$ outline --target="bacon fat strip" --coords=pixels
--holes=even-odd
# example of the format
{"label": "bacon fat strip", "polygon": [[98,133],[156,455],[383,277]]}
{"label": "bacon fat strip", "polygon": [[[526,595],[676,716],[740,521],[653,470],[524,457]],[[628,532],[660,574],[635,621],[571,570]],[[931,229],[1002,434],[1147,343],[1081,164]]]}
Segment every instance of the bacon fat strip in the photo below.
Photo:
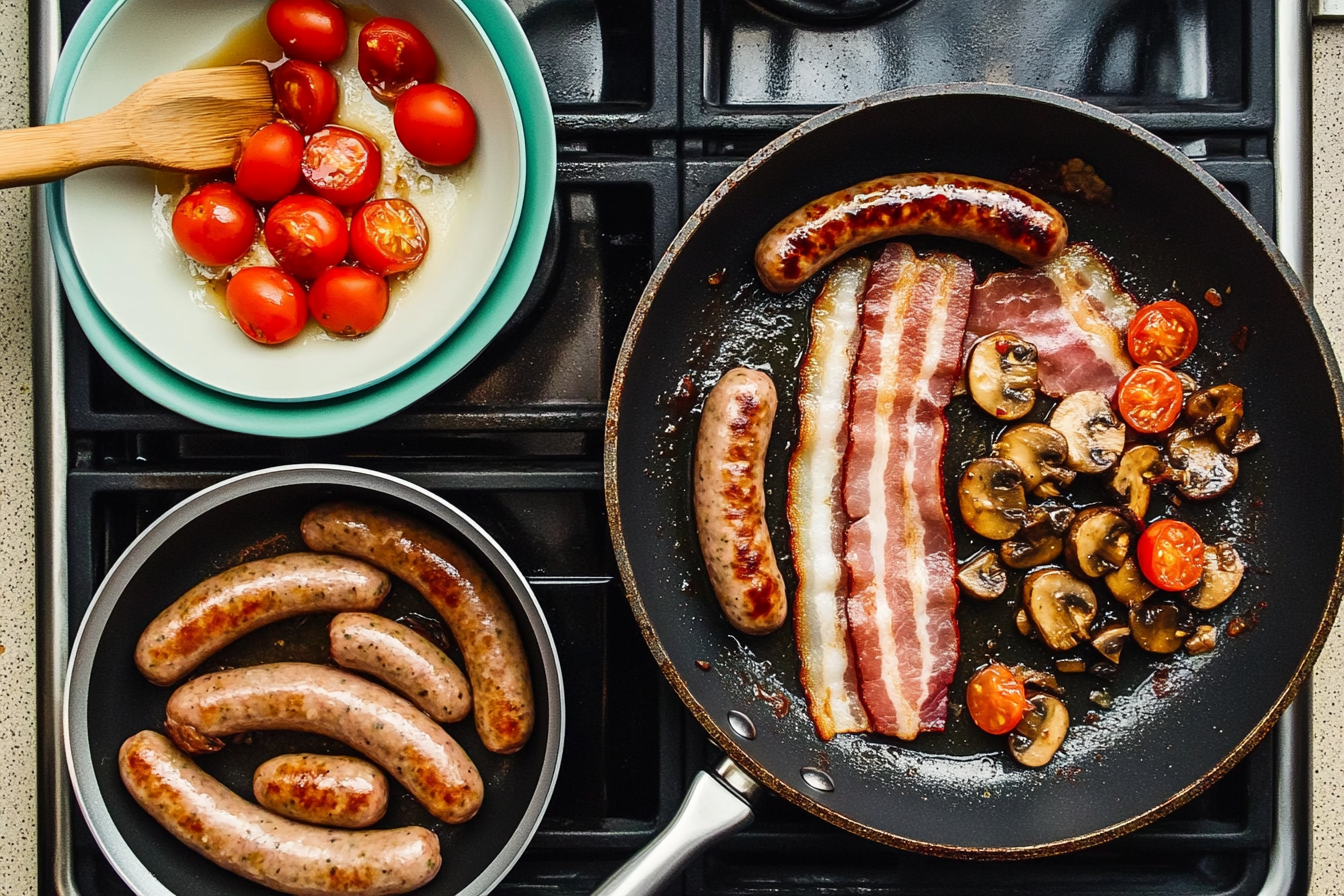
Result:
{"label": "bacon fat strip", "polygon": [[365,828],[379,821],[385,813],[388,802],[388,785],[385,775],[374,765],[357,757],[303,753],[279,755],[259,765],[253,776],[253,794],[260,805],[287,818],[312,824],[346,828]]}
{"label": "bacon fat strip", "polygon": [[706,397],[700,422],[694,461],[694,501],[699,542],[712,587],[728,622],[744,633],[763,636],[780,628],[787,614],[787,598],[765,519],[764,465],[778,400],[771,377],[760,371],[737,367],[724,374]]}
{"label": "bacon fat strip", "polygon": [[452,737],[405,699],[348,671],[308,663],[272,663],[205,674],[179,687],[168,700],[165,730],[178,746],[190,753],[217,752],[229,735],[262,730],[287,730],[320,734],[338,740],[369,758],[398,780],[434,816],[448,823],[462,823],[476,814],[483,798],[483,782],[475,765]]}
{"label": "bacon fat strip", "polygon": [[297,896],[322,896],[334,893],[357,893],[367,896],[407,893],[429,883],[441,869],[439,839],[429,830],[416,826],[370,831],[336,830],[291,821],[247,802],[197,766],[160,733],[142,730],[125,741],[118,754],[121,779],[136,802],[179,841],[224,869],[275,890]]}
{"label": "bacon fat strip", "polygon": [[844,533],[849,520],[843,504],[843,466],[848,443],[850,384],[860,339],[859,308],[871,265],[867,258],[851,257],[837,263],[811,310],[811,341],[801,364],[798,402],[800,414],[799,437],[789,468],[788,514],[793,561],[797,574],[794,624],[801,665],[801,679],[813,720],[821,740],[829,740],[837,733],[869,731],[868,717],[860,700],[847,611],[849,577],[844,564]]}
{"label": "bacon fat strip", "polygon": [[407,697],[434,720],[443,723],[457,722],[471,711],[471,696],[467,679],[455,663],[436,645],[408,627],[375,614],[365,613],[341,613],[329,624],[330,652],[333,660],[339,665],[374,676]]}
{"label": "bacon fat strip", "polygon": [[227,644],[269,623],[301,614],[376,609],[391,589],[388,575],[366,563],[342,556],[297,552],[234,566],[196,585],[158,615],[141,634],[135,653],[136,665],[148,680],[161,686],[174,684]]}
{"label": "bacon fat strip", "polygon": [[860,693],[873,731],[909,740],[922,731],[944,729],[948,690],[958,658],[954,540],[944,499],[942,469],[946,427],[944,414],[959,370],[961,346],[974,274],[967,260],[939,253],[920,260],[907,244],[891,243],[874,266],[863,302],[863,336],[854,374],[844,492],[846,511],[853,521],[846,532],[846,561],[851,581],[848,613],[859,673]]}
{"label": "bacon fat strip", "polygon": [[300,527],[306,544],[315,550],[328,550],[365,559],[411,584],[445,620],[463,654],[472,691],[476,727],[484,745],[493,752],[507,754],[521,749],[532,733],[535,712],[528,662],[515,620],[492,578],[465,550],[435,530],[408,517],[379,508],[352,503],[339,502],[316,507],[305,516]]}
{"label": "bacon fat strip", "polygon": [[1054,207],[1025,190],[997,181],[953,173],[923,172],[895,175],[862,182],[805,205],[781,221],[759,241],[755,256],[756,269],[763,283],[772,292],[783,293],[795,289],[832,260],[860,246],[877,241],[920,234],[960,238],[986,244],[1026,264],[1035,265],[1049,261],[1066,247],[1069,232],[1064,218]]}

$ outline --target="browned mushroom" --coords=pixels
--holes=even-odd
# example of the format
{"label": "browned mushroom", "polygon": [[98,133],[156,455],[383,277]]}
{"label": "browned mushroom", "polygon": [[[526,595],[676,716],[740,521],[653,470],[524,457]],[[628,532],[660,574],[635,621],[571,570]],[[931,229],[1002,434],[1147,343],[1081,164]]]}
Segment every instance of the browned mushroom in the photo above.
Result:
{"label": "browned mushroom", "polygon": [[973,461],[964,472],[958,490],[960,509],[966,524],[975,532],[987,538],[1002,540],[1010,538],[1020,530],[1026,519],[1026,502],[1021,473],[1013,462],[1002,458],[984,458]]}
{"label": "browned mushroom", "polygon": [[1206,610],[1214,608],[1225,602],[1239,586],[1243,577],[1245,565],[1235,548],[1228,542],[1205,544],[1203,574],[1200,584],[1194,589],[1185,593],[1186,600],[1194,609]]}
{"label": "browned mushroom", "polygon": [[993,455],[1013,460],[1022,472],[1024,488],[1040,498],[1059,497],[1061,487],[1070,486],[1077,474],[1067,466],[1068,443],[1062,434],[1048,426],[1038,423],[1025,423],[1008,429],[993,446]]}
{"label": "browned mushroom", "polygon": [[1137,518],[1141,518],[1146,514],[1150,500],[1152,483],[1163,475],[1166,469],[1160,450],[1153,445],[1139,444],[1124,452],[1109,483],[1110,487],[1125,503],[1130,512]]}
{"label": "browned mushroom", "polygon": [[1064,551],[1064,535],[1076,513],[1072,508],[1065,506],[1047,507],[1043,506],[1027,508],[1027,522],[1016,536],[1003,542],[1000,548],[1000,555],[1004,564],[1014,569],[1026,569],[1056,560]]}
{"label": "browned mushroom", "polygon": [[1097,612],[1097,603],[1094,591],[1090,586],[1061,569],[1046,569],[1030,573],[1023,581],[1022,589],[1024,606],[1043,642],[1052,649],[1059,651],[1068,650],[1089,638],[1089,628]]}
{"label": "browned mushroom", "polygon": [[1071,571],[1089,578],[1097,578],[1119,569],[1128,555],[1134,540],[1137,528],[1128,513],[1117,507],[1091,507],[1077,514],[1065,540],[1065,556]]}
{"label": "browned mushroom", "polygon": [[1243,418],[1243,389],[1227,382],[1192,394],[1185,404],[1185,413],[1189,421],[1191,430],[1197,435],[1212,435],[1222,450],[1231,453],[1234,439],[1241,426]]}
{"label": "browned mushroom", "polygon": [[1047,694],[1036,694],[1029,699],[1029,708],[1016,728],[1008,735],[1010,752],[1017,761],[1028,767],[1041,767],[1051,760],[1062,743],[1068,730],[1069,720],[1067,709],[1060,700]]}
{"label": "browned mushroom", "polygon": [[1116,622],[1106,625],[1093,634],[1092,643],[1095,649],[1107,659],[1113,663],[1119,663],[1120,655],[1126,640],[1130,637],[1130,629],[1126,624]]}
{"label": "browned mushroom", "polygon": [[1104,581],[1114,597],[1123,604],[1132,609],[1141,605],[1155,593],[1156,589],[1142,574],[1135,559],[1132,555],[1124,561],[1120,568],[1106,575]]}
{"label": "browned mushroom", "polygon": [[1007,586],[1007,574],[994,551],[984,551],[973,558],[958,571],[957,580],[963,593],[980,600],[991,600],[1002,595]]}
{"label": "browned mushroom", "polygon": [[1029,668],[1021,664],[1013,665],[1010,670],[1017,681],[1025,687],[1049,691],[1056,694],[1063,694],[1064,690],[1053,674]]}
{"label": "browned mushroom", "polygon": [[972,349],[967,366],[967,382],[970,393],[979,406],[997,419],[1014,420],[1025,416],[1034,406],[1038,384],[1038,356],[1035,346],[1013,333],[1000,331],[983,337]]}
{"label": "browned mushroom", "polygon": [[1014,616],[1014,622],[1017,629],[1024,637],[1032,637],[1036,634],[1035,629],[1025,608],[1020,606]]}
{"label": "browned mushroom", "polygon": [[1154,601],[1130,610],[1130,629],[1135,642],[1143,650],[1153,653],[1165,654],[1174,652],[1180,648],[1190,633],[1184,621],[1184,614],[1177,604],[1164,601]]}
{"label": "browned mushroom", "polygon": [[1224,494],[1235,484],[1239,467],[1238,460],[1222,450],[1212,436],[1201,436],[1189,428],[1181,428],[1171,434],[1168,441],[1168,456],[1170,464],[1170,477],[1182,495],[1194,499],[1207,499]]}
{"label": "browned mushroom", "polygon": [[1217,639],[1216,629],[1211,625],[1199,625],[1194,633],[1185,643],[1185,647],[1190,654],[1195,655],[1206,653],[1211,651],[1216,647]]}
{"label": "browned mushroom", "polygon": [[1125,443],[1125,426],[1117,417],[1107,397],[1098,391],[1081,391],[1067,396],[1055,407],[1049,420],[1050,426],[1065,437],[1067,444],[1067,463],[1070,468],[1084,473],[1099,473],[1111,468],[1118,460]]}

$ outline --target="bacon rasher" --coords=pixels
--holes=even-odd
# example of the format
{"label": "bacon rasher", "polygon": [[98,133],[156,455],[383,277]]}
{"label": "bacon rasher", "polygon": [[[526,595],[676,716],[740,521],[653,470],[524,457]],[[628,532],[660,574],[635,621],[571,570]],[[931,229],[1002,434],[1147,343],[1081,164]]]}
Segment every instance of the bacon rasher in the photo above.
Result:
{"label": "bacon rasher", "polygon": [[920,260],[906,243],[890,243],[872,270],[863,305],[862,339],[854,373],[849,442],[843,489],[846,510],[852,521],[846,533],[846,562],[851,581],[847,610],[859,673],[860,693],[873,731],[911,740],[921,731],[942,731],[946,720],[948,690],[958,658],[954,540],[943,494],[942,462],[946,432],[945,411],[959,370],[962,344],[974,275],[969,262],[941,252]]}

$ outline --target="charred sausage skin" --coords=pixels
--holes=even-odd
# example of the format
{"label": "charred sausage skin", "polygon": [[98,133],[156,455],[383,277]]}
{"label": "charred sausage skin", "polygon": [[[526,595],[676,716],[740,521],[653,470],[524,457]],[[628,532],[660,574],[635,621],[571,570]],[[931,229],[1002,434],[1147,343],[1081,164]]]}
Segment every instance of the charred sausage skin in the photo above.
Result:
{"label": "charred sausage skin", "polygon": [[259,765],[253,776],[253,793],[259,804],[275,813],[297,821],[344,828],[365,828],[379,821],[385,813],[388,801],[387,779],[376,766],[357,757],[299,753],[277,756]]}
{"label": "charred sausage skin", "polygon": [[403,694],[433,719],[441,723],[457,722],[471,711],[471,695],[467,679],[455,663],[435,644],[408,627],[375,614],[365,613],[342,613],[333,618],[329,626],[331,658],[339,665],[374,676]]}

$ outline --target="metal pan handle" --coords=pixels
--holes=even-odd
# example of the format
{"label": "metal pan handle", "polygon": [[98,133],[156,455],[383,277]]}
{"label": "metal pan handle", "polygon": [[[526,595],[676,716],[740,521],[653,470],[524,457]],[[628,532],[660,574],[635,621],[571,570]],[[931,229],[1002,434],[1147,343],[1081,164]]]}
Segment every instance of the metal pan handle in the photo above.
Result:
{"label": "metal pan handle", "polygon": [[697,773],[677,813],[668,826],[599,887],[593,896],[650,896],[660,890],[705,848],[718,839],[747,825],[754,819],[750,803],[761,787],[728,757],[724,757],[710,770]]}

